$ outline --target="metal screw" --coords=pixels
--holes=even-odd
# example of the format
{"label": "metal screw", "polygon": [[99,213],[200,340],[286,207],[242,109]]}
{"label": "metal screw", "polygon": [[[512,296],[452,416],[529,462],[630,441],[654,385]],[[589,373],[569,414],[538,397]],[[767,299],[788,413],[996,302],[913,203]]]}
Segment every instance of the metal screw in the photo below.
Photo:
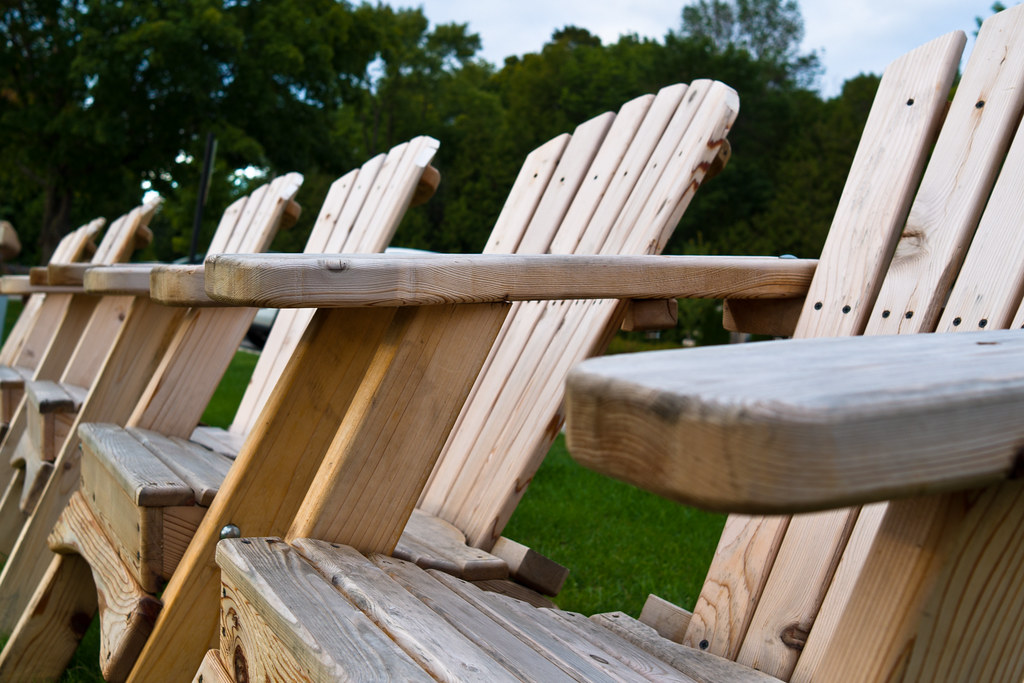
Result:
{"label": "metal screw", "polygon": [[227,524],[220,530],[220,539],[239,538],[241,534],[240,528],[232,524]]}

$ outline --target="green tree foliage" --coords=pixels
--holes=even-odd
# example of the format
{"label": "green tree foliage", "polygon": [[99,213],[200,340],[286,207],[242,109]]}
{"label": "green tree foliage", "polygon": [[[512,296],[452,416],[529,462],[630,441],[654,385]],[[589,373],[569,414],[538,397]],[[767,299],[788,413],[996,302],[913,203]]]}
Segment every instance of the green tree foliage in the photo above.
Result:
{"label": "green tree foliage", "polygon": [[[442,185],[434,200],[407,216],[394,242],[402,245],[444,251],[481,250],[525,154],[543,142],[628,99],[675,82],[715,77],[739,91],[742,111],[730,138],[735,153],[726,172],[703,187],[669,245],[669,252],[818,254],[877,81],[869,77],[851,80],[839,97],[826,101],[811,89],[819,69],[816,55],[799,52],[803,24],[794,0],[701,0],[682,9],[680,25],[658,40],[625,35],[609,45],[578,25],[560,28],[538,52],[510,57],[499,68],[478,58],[480,39],[461,24],[432,25],[422,10],[324,0],[192,0],[182,1],[26,0],[8,5],[0,16],[0,146],[7,162],[0,170],[0,216],[15,220],[27,245],[34,243],[33,226],[39,225],[44,252],[63,231],[96,215],[115,216],[139,200],[141,180],[168,199],[155,227],[157,257],[182,256],[188,244],[206,133],[216,134],[218,150],[201,242],[205,245],[224,206],[256,183],[283,171],[298,170],[307,178],[298,200],[307,208],[298,227],[279,236],[274,248],[294,251],[301,246],[331,179],[406,138],[425,133],[443,141],[435,164],[442,172]],[[258,171],[254,180],[237,172],[247,167]]]}

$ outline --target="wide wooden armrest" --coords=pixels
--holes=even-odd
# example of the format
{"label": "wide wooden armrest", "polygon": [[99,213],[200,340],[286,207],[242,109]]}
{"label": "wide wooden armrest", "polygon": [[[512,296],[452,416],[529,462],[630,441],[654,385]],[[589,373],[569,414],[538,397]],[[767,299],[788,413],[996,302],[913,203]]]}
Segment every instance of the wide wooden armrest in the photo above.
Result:
{"label": "wide wooden armrest", "polygon": [[149,296],[149,279],[150,273],[158,264],[119,264],[115,265],[90,268],[84,275],[84,287],[87,292],[95,294]]}
{"label": "wide wooden armrest", "polygon": [[567,381],[567,443],[574,458],[589,467],[680,502],[718,511],[770,514],[816,510],[985,485],[1024,472],[1024,331],[782,341],[623,355],[589,360],[575,368]]}
{"label": "wide wooden armrest", "polygon": [[214,300],[237,305],[285,308],[428,305],[433,304],[558,299],[766,298],[793,297],[806,292],[817,261],[751,257],[681,256],[446,255],[424,254],[327,255],[284,254],[280,255],[216,255],[206,260],[206,292]]}
{"label": "wide wooden armrest", "polygon": [[196,265],[172,265],[162,266],[153,270],[150,279],[150,290],[153,299],[163,304],[178,306],[220,306],[225,305],[213,300],[205,293],[205,268],[203,264]]}
{"label": "wide wooden armrest", "polygon": [[33,284],[30,280],[30,276],[26,275],[8,275],[0,277],[0,294],[9,295],[26,295],[38,293],[79,293],[83,292],[82,286],[61,286],[41,285]]}

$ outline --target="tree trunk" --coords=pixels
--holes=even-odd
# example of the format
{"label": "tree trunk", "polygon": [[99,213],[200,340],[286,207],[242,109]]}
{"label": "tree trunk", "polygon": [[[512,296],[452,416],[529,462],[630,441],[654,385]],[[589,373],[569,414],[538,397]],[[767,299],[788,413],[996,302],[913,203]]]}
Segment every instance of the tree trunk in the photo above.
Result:
{"label": "tree trunk", "polygon": [[70,219],[73,194],[70,190],[59,188],[53,182],[46,186],[44,201],[43,218],[39,239],[40,263],[48,262],[60,239],[71,230]]}

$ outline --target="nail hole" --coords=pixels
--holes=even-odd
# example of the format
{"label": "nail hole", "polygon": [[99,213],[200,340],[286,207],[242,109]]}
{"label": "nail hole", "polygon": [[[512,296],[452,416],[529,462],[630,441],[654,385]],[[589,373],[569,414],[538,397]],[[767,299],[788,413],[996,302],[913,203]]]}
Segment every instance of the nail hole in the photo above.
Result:
{"label": "nail hole", "polygon": [[701,650],[706,650],[708,649],[710,644],[708,640],[704,639],[699,642],[699,646]]}
{"label": "nail hole", "polygon": [[884,310],[882,314],[882,316],[885,320],[885,318],[889,318],[891,314],[891,311],[887,310]]}
{"label": "nail hole", "polygon": [[988,322],[987,319],[983,319],[979,321],[979,327],[982,328],[986,327]]}
{"label": "nail hole", "polygon": [[907,319],[911,319],[913,317],[913,313],[912,311],[908,311],[905,315],[906,320]]}
{"label": "nail hole", "polygon": [[982,109],[985,105],[985,101],[981,100],[976,103],[975,107],[978,109]]}
{"label": "nail hole", "polygon": [[848,314],[852,308],[848,305],[844,305],[842,309],[843,314]]}
{"label": "nail hole", "polygon": [[908,107],[913,105],[915,101],[913,98],[909,98],[906,103]]}
{"label": "nail hole", "polygon": [[959,326],[961,324],[962,320],[960,317],[956,317],[953,321],[953,325],[955,326]]}
{"label": "nail hole", "polygon": [[823,306],[822,302],[816,302],[814,305],[814,309],[817,310],[821,310]]}

